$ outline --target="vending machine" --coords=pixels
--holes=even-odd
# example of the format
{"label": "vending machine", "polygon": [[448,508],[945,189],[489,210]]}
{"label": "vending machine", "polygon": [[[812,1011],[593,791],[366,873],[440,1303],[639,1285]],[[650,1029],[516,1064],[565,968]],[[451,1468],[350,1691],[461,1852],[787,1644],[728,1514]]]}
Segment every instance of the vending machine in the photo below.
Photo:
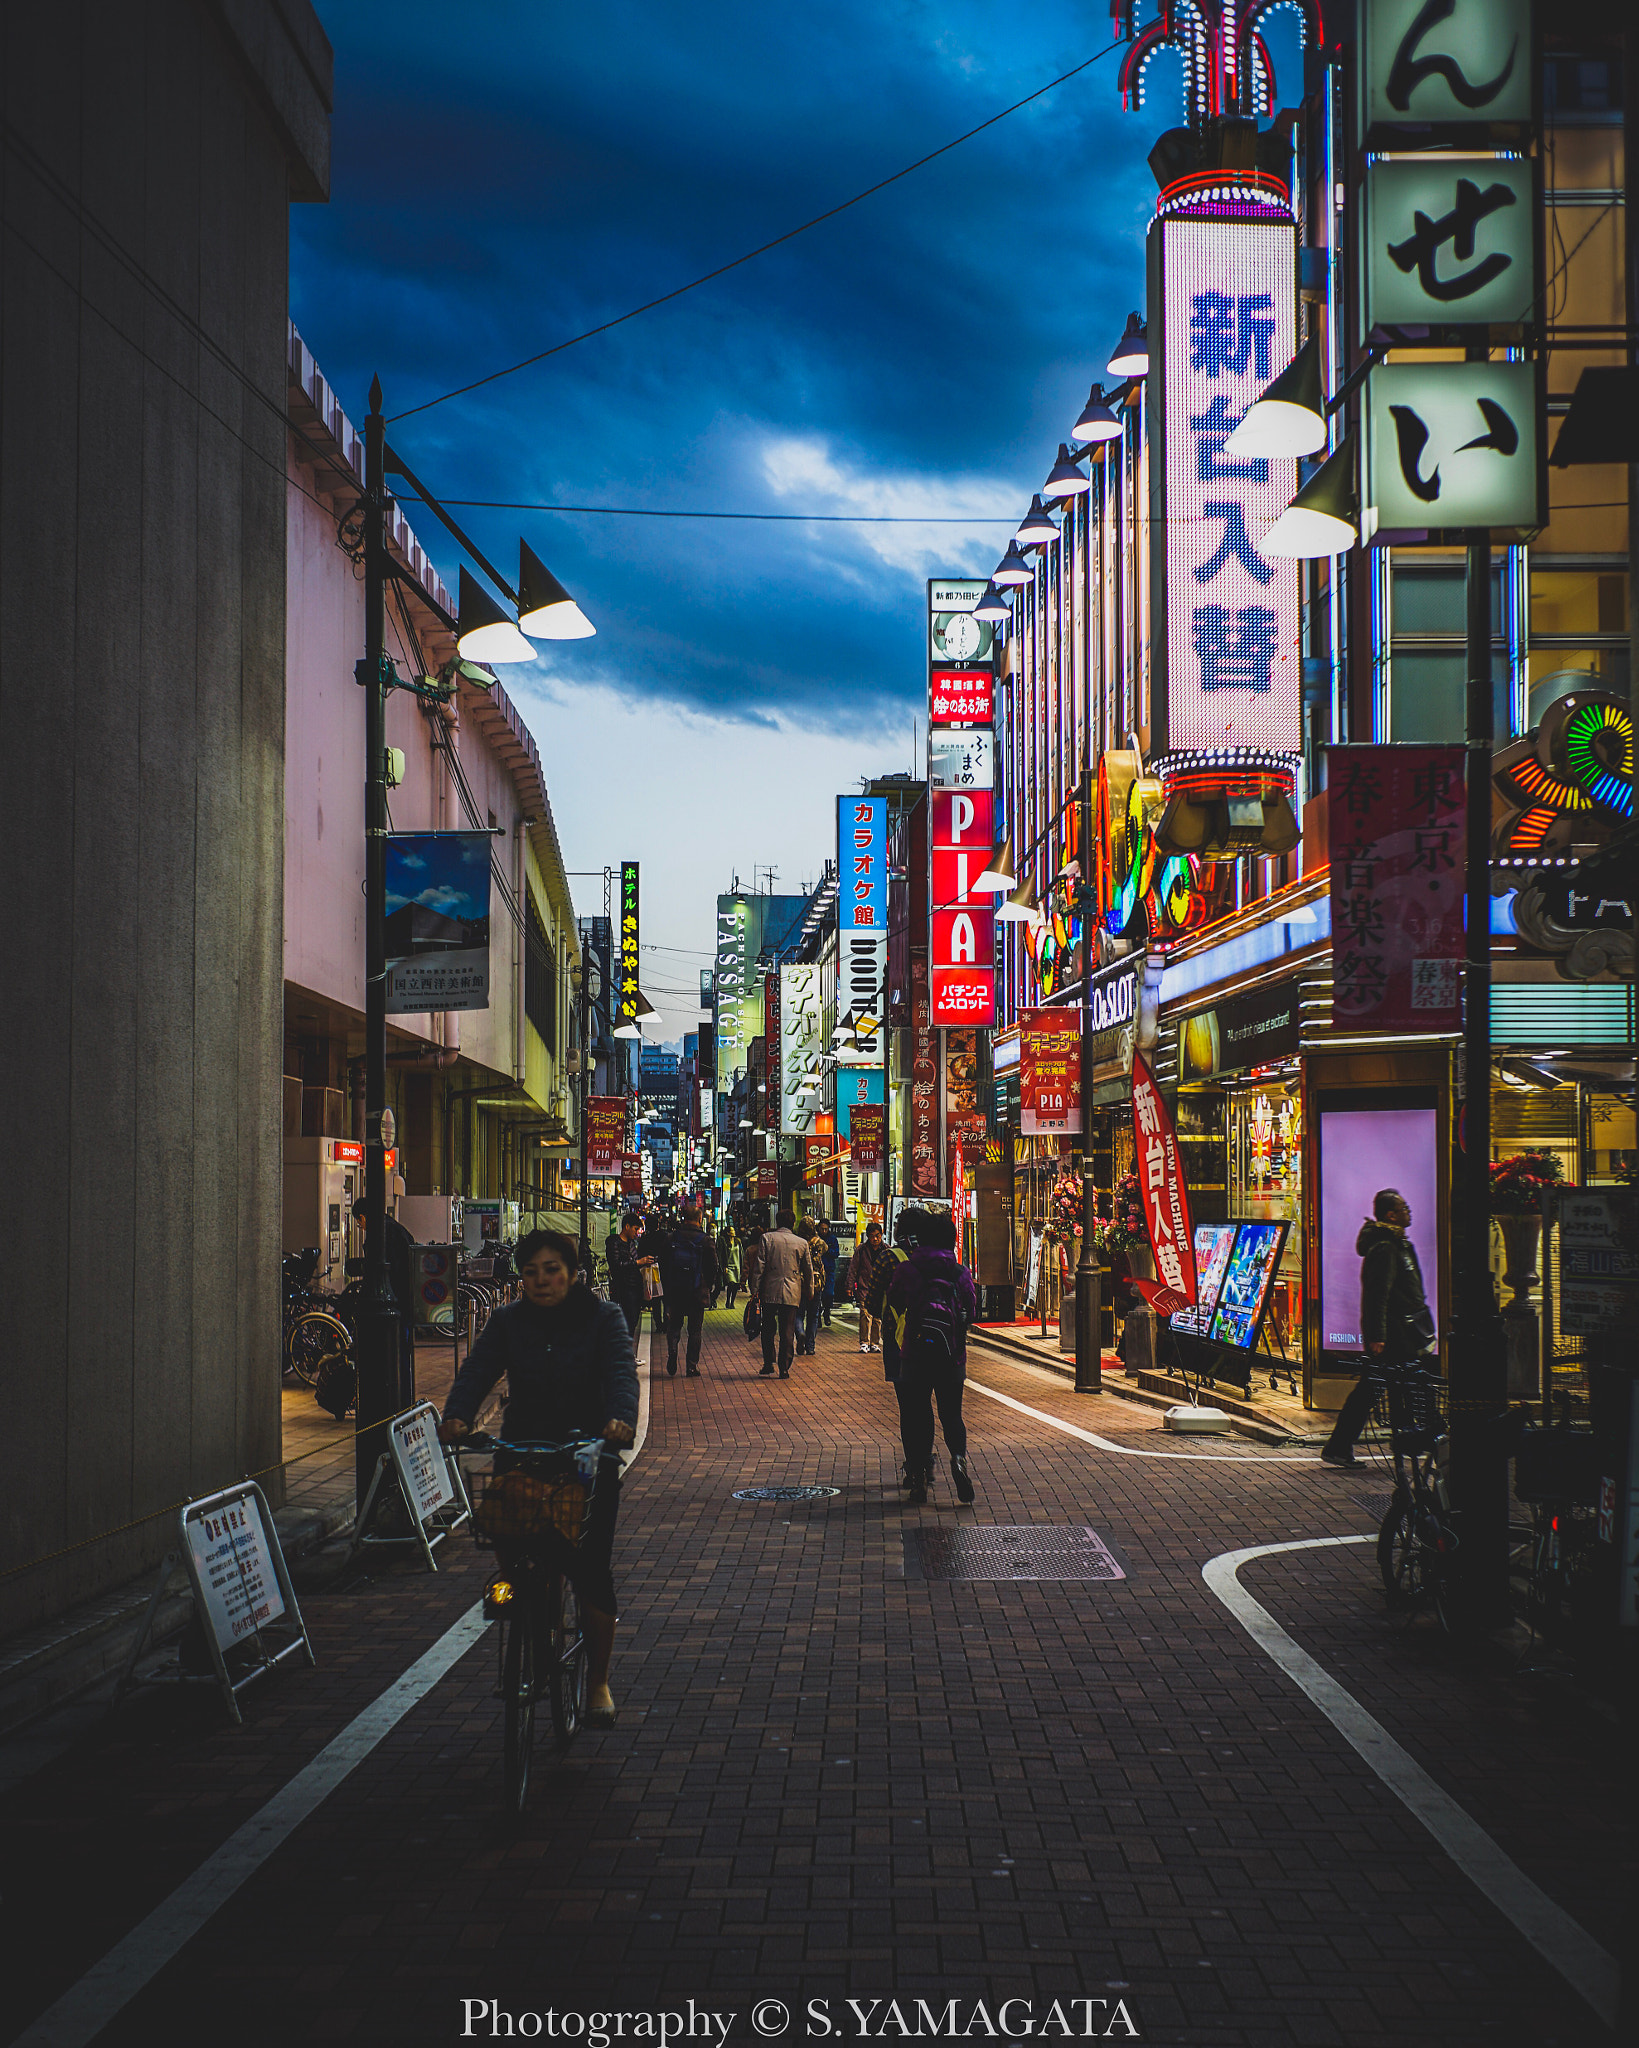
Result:
{"label": "vending machine", "polygon": [[[287,1254],[317,1247],[320,1255],[311,1285],[320,1292],[339,1293],[346,1286],[348,1259],[363,1257],[363,1231],[352,1215],[353,1204],[363,1196],[365,1184],[364,1146],[361,1141],[322,1137],[287,1137],[284,1142],[283,1228],[282,1249]],[[397,1151],[385,1155],[389,1191],[395,1186]]]}
{"label": "vending machine", "polygon": [[402,1195],[397,1206],[397,1217],[419,1245],[451,1245],[462,1241],[462,1197],[455,1195]]}

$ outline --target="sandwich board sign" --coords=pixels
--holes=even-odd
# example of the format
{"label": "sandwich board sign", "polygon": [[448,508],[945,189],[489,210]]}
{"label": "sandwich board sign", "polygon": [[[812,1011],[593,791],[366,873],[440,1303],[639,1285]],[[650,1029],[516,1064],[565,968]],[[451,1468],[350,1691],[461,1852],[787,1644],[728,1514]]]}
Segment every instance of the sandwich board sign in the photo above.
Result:
{"label": "sandwich board sign", "polygon": [[[178,1544],[162,1562],[115,1697],[139,1683],[203,1683],[219,1685],[234,1722],[242,1721],[236,1694],[246,1686],[298,1652],[316,1661],[262,1489],[252,1480],[247,1480],[181,1507]],[[138,1679],[137,1668],[169,1581],[179,1563],[185,1568],[194,1596],[194,1621],[171,1660]]]}
{"label": "sandwich board sign", "polygon": [[459,1467],[449,1459],[437,1434],[440,1415],[432,1402],[421,1402],[392,1419],[388,1428],[388,1449],[380,1458],[357,1522],[352,1548],[355,1555],[363,1547],[418,1545],[430,1570],[437,1571],[434,1548],[472,1515]]}

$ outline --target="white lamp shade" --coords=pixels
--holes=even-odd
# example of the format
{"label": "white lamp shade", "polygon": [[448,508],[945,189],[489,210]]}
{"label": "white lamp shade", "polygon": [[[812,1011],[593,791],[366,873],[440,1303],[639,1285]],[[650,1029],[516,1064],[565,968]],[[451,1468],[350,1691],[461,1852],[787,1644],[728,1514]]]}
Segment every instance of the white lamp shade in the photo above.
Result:
{"label": "white lamp shade", "polygon": [[1323,417],[1299,404],[1265,398],[1256,401],[1224,444],[1224,456],[1237,459],[1263,458],[1288,459],[1311,455],[1326,445],[1327,427]]}
{"label": "white lamp shade", "polygon": [[1012,607],[1010,599],[992,583],[987,588],[979,604],[975,607],[973,616],[981,620],[996,623],[1008,622],[1012,615]]}
{"label": "white lamp shade", "polygon": [[1101,384],[1095,383],[1090,390],[1088,399],[1071,431],[1072,439],[1082,443],[1095,443],[1120,437],[1122,430],[1120,420],[1108,404]]}
{"label": "white lamp shade", "polygon": [[457,650],[462,657],[471,661],[498,664],[535,660],[535,648],[462,565],[460,570]]}
{"label": "white lamp shade", "polygon": [[563,640],[595,636],[596,628],[563,586],[525,543],[520,542],[520,610],[519,625],[522,631],[537,638]]}
{"label": "white lamp shade", "polygon": [[1129,316],[1126,327],[1107,365],[1107,374],[1126,380],[1147,375],[1149,365],[1146,325],[1134,311]]}
{"label": "white lamp shade", "polygon": [[1034,571],[1020,553],[1016,541],[1010,541],[1006,553],[993,572],[991,581],[999,588],[1014,587],[1034,581]]}
{"label": "white lamp shade", "polygon": [[1039,494],[1032,498],[1031,505],[1016,534],[1017,543],[1022,547],[1037,545],[1053,541],[1059,537],[1059,528],[1043,504]]}
{"label": "white lamp shade", "polygon": [[1090,488],[1089,478],[1076,466],[1085,456],[1081,454],[1072,455],[1067,444],[1060,444],[1058,458],[1044,483],[1042,496],[1056,501],[1063,500],[1088,492]]}

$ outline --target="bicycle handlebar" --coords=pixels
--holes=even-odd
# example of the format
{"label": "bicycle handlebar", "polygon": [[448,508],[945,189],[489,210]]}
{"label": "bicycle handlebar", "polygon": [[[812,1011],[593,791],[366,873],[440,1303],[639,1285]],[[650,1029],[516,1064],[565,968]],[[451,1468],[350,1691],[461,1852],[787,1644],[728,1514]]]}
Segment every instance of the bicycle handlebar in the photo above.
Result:
{"label": "bicycle handlebar", "polygon": [[450,1440],[444,1448],[458,1453],[488,1454],[496,1451],[540,1457],[574,1457],[595,1448],[601,1457],[619,1457],[622,1447],[600,1436],[576,1437],[561,1443],[536,1440],[509,1440],[478,1432],[470,1433]]}

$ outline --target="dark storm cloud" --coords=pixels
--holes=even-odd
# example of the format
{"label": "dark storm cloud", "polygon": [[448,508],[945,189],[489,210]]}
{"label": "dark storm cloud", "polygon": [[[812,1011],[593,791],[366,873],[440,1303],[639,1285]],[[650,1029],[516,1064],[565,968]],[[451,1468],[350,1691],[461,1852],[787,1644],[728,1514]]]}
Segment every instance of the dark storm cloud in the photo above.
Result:
{"label": "dark storm cloud", "polygon": [[[821,16],[718,0],[690,9],[644,0],[597,8],[375,4],[321,7],[338,55],[332,203],[294,213],[292,300],[298,326],[356,418],[376,368],[394,414],[623,311],[780,233],[951,138],[1105,46],[1109,18],[1103,6],[885,5],[845,0]],[[1154,196],[1143,154],[1172,107],[1121,114],[1113,58],[861,206],[678,302],[392,430],[414,466],[447,496],[672,507],[1021,513],[1131,305],[1142,303],[1142,233]],[[1003,548],[1004,525],[927,530],[473,513],[474,537],[504,558],[520,526],[598,620],[600,637],[554,659],[554,671],[727,714],[834,726],[910,715],[921,689],[921,578],[944,570],[983,574]],[[447,572],[455,565],[428,515],[406,507]]]}

